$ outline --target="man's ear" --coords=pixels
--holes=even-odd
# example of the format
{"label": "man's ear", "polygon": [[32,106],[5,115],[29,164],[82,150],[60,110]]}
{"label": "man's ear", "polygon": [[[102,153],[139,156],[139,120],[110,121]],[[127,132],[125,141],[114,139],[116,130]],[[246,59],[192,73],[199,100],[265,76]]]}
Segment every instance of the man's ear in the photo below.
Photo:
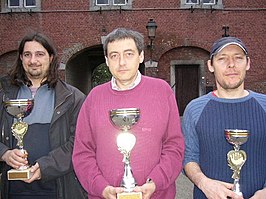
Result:
{"label": "man's ear", "polygon": [[142,63],[144,60],[144,51],[142,51],[139,56],[139,63]]}
{"label": "man's ear", "polygon": [[105,61],[107,66],[109,67],[108,60],[108,59],[105,55]]}
{"label": "man's ear", "polygon": [[249,70],[250,68],[250,64],[251,62],[249,57],[247,57],[247,63],[246,70]]}
{"label": "man's ear", "polygon": [[50,65],[54,57],[54,55],[51,55],[49,59]]}
{"label": "man's ear", "polygon": [[207,64],[209,71],[213,73],[214,72],[214,68],[211,63],[211,60],[209,60],[208,59]]}

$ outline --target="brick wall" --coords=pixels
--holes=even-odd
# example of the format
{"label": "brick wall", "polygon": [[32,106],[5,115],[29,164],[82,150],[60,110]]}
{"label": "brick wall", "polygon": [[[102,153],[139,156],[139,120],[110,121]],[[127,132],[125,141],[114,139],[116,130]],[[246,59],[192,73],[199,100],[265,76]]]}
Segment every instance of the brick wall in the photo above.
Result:
{"label": "brick wall", "polygon": [[[251,68],[248,74],[246,86],[266,93],[265,85],[266,79],[266,60],[265,56],[266,52],[266,42],[265,38],[266,32],[266,9],[261,6],[265,4],[264,0],[251,1],[243,0],[240,6],[238,1],[230,0],[223,0],[224,10],[202,10],[198,9],[192,10],[180,10],[180,2],[177,0],[160,0],[156,1],[148,0],[134,0],[132,5],[133,9],[125,11],[115,10],[110,11],[94,12],[89,12],[89,1],[84,0],[76,1],[65,1],[61,0],[57,1],[48,0],[42,2],[42,11],[37,13],[0,13],[0,70],[1,74],[5,73],[7,60],[6,54],[16,50],[19,41],[22,36],[29,31],[34,30],[42,31],[53,39],[57,47],[60,58],[64,57],[65,52],[77,45],[86,48],[101,44],[100,37],[105,35],[109,32],[118,27],[125,27],[137,30],[144,34],[147,45],[148,43],[146,26],[149,19],[153,18],[158,26],[155,42],[155,48],[153,54],[153,59],[158,62],[158,68],[151,68],[146,70],[148,74],[164,79],[169,82],[169,60],[174,59],[201,59],[205,61],[208,59],[208,54],[213,41],[221,37],[223,33],[222,27],[225,25],[229,26],[229,35],[240,37],[246,44],[249,50],[251,59]],[[201,50],[192,52],[194,54],[188,54],[184,47]],[[206,67],[206,73],[212,85],[211,73],[209,74]],[[146,60],[149,60],[149,51],[145,50]],[[177,50],[182,48],[182,52]]]}

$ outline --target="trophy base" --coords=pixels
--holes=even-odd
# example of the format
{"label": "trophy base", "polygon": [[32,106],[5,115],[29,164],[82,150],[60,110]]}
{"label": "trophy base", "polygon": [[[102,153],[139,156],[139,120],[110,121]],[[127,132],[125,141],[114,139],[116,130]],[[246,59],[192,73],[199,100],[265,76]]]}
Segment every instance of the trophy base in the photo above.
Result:
{"label": "trophy base", "polygon": [[20,170],[12,169],[7,172],[8,181],[9,180],[27,180],[31,178],[33,173],[30,172],[30,168],[24,170]]}
{"label": "trophy base", "polygon": [[129,193],[123,193],[117,194],[117,199],[142,199],[142,193],[140,192],[131,192]]}

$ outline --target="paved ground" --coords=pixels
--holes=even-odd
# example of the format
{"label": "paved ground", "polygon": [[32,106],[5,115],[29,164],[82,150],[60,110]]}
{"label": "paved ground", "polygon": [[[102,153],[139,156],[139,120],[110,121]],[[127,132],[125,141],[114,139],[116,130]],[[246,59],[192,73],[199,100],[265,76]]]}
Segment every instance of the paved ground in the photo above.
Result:
{"label": "paved ground", "polygon": [[192,199],[193,191],[193,186],[189,179],[185,176],[185,175],[181,174],[180,175],[176,181],[177,193],[175,199]]}
{"label": "paved ground", "polygon": [[[180,174],[180,175],[176,181],[177,193],[175,199],[192,199],[192,194],[193,186],[192,184],[187,177],[182,174]],[[1,199],[1,195],[0,194],[0,199]]]}

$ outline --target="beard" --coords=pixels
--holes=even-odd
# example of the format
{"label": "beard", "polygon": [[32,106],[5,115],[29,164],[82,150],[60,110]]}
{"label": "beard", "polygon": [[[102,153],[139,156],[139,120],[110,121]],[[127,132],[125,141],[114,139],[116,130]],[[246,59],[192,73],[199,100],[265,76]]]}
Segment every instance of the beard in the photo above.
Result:
{"label": "beard", "polygon": [[47,71],[43,71],[39,68],[35,69],[31,69],[31,68],[27,71],[27,75],[29,78],[36,79],[44,79],[47,75]]}
{"label": "beard", "polygon": [[239,81],[233,83],[222,81],[218,81],[217,79],[217,84],[221,85],[219,86],[226,90],[236,89],[240,87],[242,84],[243,86],[244,79],[240,79]]}

